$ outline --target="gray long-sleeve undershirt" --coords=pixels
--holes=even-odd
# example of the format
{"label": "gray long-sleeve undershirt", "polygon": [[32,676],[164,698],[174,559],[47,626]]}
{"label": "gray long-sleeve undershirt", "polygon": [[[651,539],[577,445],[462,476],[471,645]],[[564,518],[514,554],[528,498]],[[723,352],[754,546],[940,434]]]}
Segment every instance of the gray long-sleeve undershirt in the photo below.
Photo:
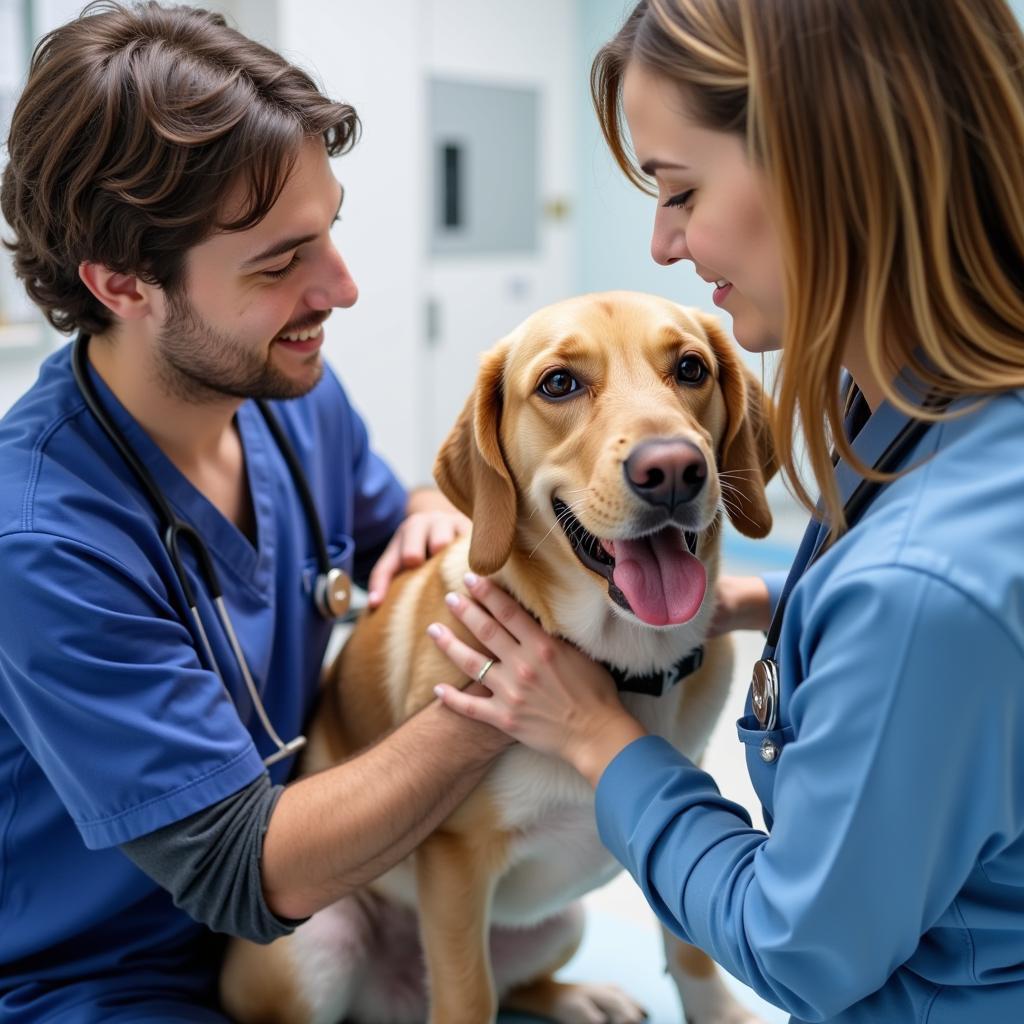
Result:
{"label": "gray long-sleeve undershirt", "polygon": [[263,842],[270,817],[284,786],[272,786],[266,773],[246,787],[222,801],[191,816],[121,845],[120,849],[148,876],[170,893],[176,906],[210,929],[265,944],[292,932],[302,922],[277,916],[267,907],[262,890],[260,865]]}

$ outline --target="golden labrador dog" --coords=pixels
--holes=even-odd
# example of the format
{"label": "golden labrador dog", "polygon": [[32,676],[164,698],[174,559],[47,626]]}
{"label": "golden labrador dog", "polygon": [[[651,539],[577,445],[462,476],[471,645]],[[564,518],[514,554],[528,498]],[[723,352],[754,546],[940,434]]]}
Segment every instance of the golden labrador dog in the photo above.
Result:
{"label": "golden labrador dog", "polygon": [[[444,603],[445,592],[461,589],[466,569],[495,577],[552,633],[565,638],[613,670],[625,705],[649,729],[698,760],[725,701],[733,672],[729,638],[707,639],[724,518],[749,537],[764,537],[772,524],[764,490],[773,462],[764,424],[764,395],[713,318],[649,295],[618,292],[574,298],[537,312],[484,356],[475,390],[438,457],[434,473],[443,492],[474,521],[471,535],[395,581],[382,607],[363,617],[326,678],[323,702],[312,724],[303,771],[316,772],[362,749],[432,700],[435,683],[464,683],[424,632],[429,622],[442,620],[471,643]],[[403,863],[268,947],[233,942],[221,977],[225,1007],[240,1022],[401,1024],[429,1018],[432,1024],[483,1024],[494,1020],[499,1004],[562,1022],[633,1024],[644,1013],[631,999],[611,987],[561,984],[552,979],[580,943],[582,921],[577,900],[621,870],[596,836],[592,789],[566,764],[516,745],[502,755],[470,797]],[[667,962],[690,1024],[747,1024],[756,1020],[731,997],[710,959],[665,932]]]}

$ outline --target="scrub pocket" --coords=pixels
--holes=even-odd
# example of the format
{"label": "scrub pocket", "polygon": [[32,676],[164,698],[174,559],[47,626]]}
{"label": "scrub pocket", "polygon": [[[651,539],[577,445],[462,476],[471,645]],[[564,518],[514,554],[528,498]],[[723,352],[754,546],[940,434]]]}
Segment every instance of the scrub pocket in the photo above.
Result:
{"label": "scrub pocket", "polygon": [[748,714],[736,721],[739,740],[745,747],[748,772],[754,790],[764,810],[766,819],[770,821],[775,780],[775,770],[785,745],[793,739],[795,734],[792,725],[770,730],[762,730],[754,714]]}
{"label": "scrub pocket", "polygon": [[[327,547],[328,557],[331,567],[339,569],[346,573],[351,580],[353,569],[355,549],[354,539],[347,535],[341,534],[327,541]],[[306,560],[303,566],[301,582],[304,593],[311,598],[319,569],[315,555]]]}

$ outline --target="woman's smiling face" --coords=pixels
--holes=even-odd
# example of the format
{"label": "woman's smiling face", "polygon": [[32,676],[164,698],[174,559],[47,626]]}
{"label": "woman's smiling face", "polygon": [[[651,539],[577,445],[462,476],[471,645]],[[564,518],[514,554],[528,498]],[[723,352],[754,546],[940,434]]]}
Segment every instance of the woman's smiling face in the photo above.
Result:
{"label": "woman's smiling face", "polygon": [[764,175],[748,161],[744,139],[735,133],[716,131],[700,126],[690,113],[677,86],[633,61],[627,67],[623,81],[623,109],[639,165],[657,182],[658,198],[651,248],[653,259],[664,266],[682,259],[690,260],[712,290],[713,301],[732,316],[735,339],[750,352],[762,352],[779,348],[783,325],[783,280],[779,240],[767,208]]}

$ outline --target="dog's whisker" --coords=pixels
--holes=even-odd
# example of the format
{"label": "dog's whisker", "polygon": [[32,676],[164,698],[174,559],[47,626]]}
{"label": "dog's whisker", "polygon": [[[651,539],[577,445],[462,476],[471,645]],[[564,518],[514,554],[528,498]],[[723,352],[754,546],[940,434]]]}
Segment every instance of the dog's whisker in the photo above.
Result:
{"label": "dog's whisker", "polygon": [[556,517],[555,523],[552,526],[531,551],[528,558],[532,558],[542,544],[558,526],[564,527],[562,520],[570,517],[573,511],[587,503],[587,499],[583,498],[568,506]]}
{"label": "dog's whisker", "polygon": [[724,511],[728,514],[731,519],[741,514],[740,513],[739,510],[732,506],[727,503],[723,503],[723,507]]}
{"label": "dog's whisker", "polygon": [[575,509],[580,507],[588,502],[588,500],[585,496],[584,498],[578,499],[574,502],[566,504],[568,509]]}
{"label": "dog's whisker", "polygon": [[731,519],[741,518],[750,519],[739,508],[732,504],[722,501],[719,506],[719,510],[723,516],[719,521],[718,529],[721,530],[724,522],[724,517],[727,516]]}
{"label": "dog's whisker", "polygon": [[532,559],[532,558],[541,545],[560,524],[556,521],[552,526],[531,551],[528,558]]}
{"label": "dog's whisker", "polygon": [[[735,499],[731,502],[728,502],[725,495],[727,485],[723,485],[721,493],[722,501],[726,503],[731,515],[741,517],[751,523],[756,525],[756,521],[744,512],[742,507],[739,501]],[[738,490],[732,486],[731,490],[738,496]]]}
{"label": "dog's whisker", "polygon": [[730,510],[736,510],[741,506],[737,495],[728,493],[724,487],[721,492],[721,500],[726,507]]}
{"label": "dog's whisker", "polygon": [[[567,514],[580,505],[586,499],[578,499],[576,503],[567,506],[562,515]],[[584,492],[592,490],[589,486],[570,490],[562,493],[569,494]],[[542,506],[535,505],[528,516],[528,520],[532,520],[541,509]]]}
{"label": "dog's whisker", "polygon": [[746,485],[756,481],[760,483],[761,479],[759,471],[755,470],[737,470],[733,471],[720,471],[718,474],[720,481],[728,481],[735,484]]}
{"label": "dog's whisker", "polygon": [[[539,548],[554,530],[556,526],[560,526],[563,530],[567,529],[567,521],[576,517],[572,514],[587,505],[589,500],[586,496],[569,504],[556,516],[555,523],[539,541],[531,551],[528,558],[532,558]],[[575,491],[588,491],[592,488],[580,488]]]}
{"label": "dog's whisker", "polygon": [[727,486],[729,485],[722,485],[720,492],[720,501],[723,507],[729,512],[737,511],[739,507],[739,503],[735,496],[735,489]]}
{"label": "dog's whisker", "polygon": [[571,504],[568,504],[564,510],[556,517],[556,521],[572,517],[574,512],[586,504],[588,499],[583,498]]}

